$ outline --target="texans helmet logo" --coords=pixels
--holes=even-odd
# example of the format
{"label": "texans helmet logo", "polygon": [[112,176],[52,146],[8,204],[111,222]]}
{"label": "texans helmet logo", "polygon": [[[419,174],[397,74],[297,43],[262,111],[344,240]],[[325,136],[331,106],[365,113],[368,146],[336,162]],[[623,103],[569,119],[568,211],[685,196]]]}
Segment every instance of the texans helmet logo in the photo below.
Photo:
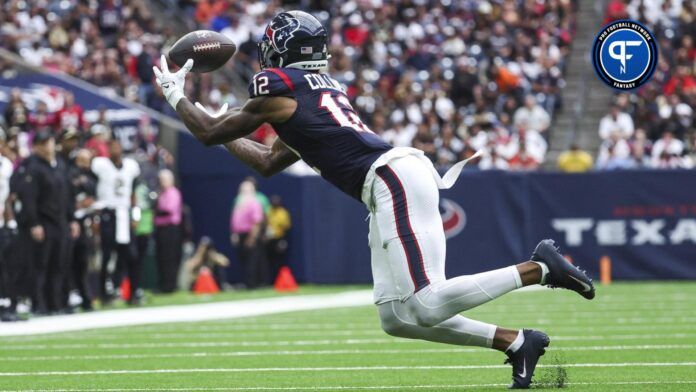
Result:
{"label": "texans helmet logo", "polygon": [[441,215],[446,238],[451,238],[459,234],[463,230],[466,223],[466,215],[462,207],[455,202],[449,199],[441,198],[440,205]]}
{"label": "texans helmet logo", "polygon": [[288,40],[293,37],[295,31],[299,30],[300,26],[300,22],[293,16],[287,13],[281,13],[274,19],[273,23],[268,26],[265,34],[268,38],[276,51],[279,53],[283,53],[288,50],[287,45]]}

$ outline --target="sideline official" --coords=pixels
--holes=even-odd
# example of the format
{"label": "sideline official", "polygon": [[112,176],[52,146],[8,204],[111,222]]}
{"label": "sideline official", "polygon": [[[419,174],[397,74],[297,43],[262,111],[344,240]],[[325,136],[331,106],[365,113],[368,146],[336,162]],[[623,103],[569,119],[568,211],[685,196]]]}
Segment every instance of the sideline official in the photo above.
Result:
{"label": "sideline official", "polygon": [[67,262],[66,245],[69,234],[75,237],[79,234],[79,227],[73,216],[74,209],[71,186],[65,164],[56,159],[56,148],[54,136],[48,132],[38,132],[34,138],[32,153],[19,167],[19,175],[16,194],[21,204],[21,211],[18,217],[19,241],[29,264],[27,282],[33,289],[31,296],[34,314],[60,313],[67,310],[67,293],[65,285],[67,274]]}

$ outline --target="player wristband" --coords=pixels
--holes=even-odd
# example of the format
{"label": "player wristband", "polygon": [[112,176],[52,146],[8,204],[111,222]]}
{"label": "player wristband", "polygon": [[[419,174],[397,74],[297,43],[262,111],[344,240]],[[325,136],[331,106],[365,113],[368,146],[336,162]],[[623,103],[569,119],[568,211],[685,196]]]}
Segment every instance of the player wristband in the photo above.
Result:
{"label": "player wristband", "polygon": [[179,101],[183,98],[185,98],[185,96],[183,92],[179,90],[174,90],[176,91],[172,91],[172,92],[167,99],[168,103],[176,110],[177,105]]}

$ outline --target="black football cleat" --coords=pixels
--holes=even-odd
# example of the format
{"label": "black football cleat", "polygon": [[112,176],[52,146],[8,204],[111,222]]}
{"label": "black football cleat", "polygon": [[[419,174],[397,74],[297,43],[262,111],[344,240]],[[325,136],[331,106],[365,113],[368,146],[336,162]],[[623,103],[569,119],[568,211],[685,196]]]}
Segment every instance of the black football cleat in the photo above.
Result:
{"label": "black football cleat", "polygon": [[545,333],[534,330],[525,329],[523,332],[525,340],[521,347],[515,352],[506,352],[508,358],[504,363],[512,365],[512,382],[509,386],[510,389],[529,389],[535,369],[539,359],[545,352],[545,348],[549,346],[550,342],[550,338]]}
{"label": "black football cleat", "polygon": [[533,253],[531,260],[544,262],[547,265],[549,272],[546,278],[546,285],[553,288],[558,287],[574,291],[589,300],[595,298],[595,289],[592,280],[581,270],[563,257],[555,246],[553,240],[548,239],[540,241]]}

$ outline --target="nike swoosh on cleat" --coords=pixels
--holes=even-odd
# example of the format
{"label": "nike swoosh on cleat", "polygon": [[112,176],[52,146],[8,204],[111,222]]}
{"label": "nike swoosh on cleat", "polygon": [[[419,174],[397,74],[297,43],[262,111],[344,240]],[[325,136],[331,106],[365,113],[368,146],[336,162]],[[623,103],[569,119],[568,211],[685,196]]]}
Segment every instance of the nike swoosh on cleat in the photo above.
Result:
{"label": "nike swoosh on cleat", "polygon": [[592,290],[591,286],[590,286],[586,283],[579,280],[571,275],[566,275],[577,282],[583,287],[585,292],[588,292]]}
{"label": "nike swoosh on cleat", "polygon": [[520,373],[519,374],[520,377],[524,379],[525,378],[527,373],[526,364],[526,358],[524,358],[523,363],[523,371]]}

